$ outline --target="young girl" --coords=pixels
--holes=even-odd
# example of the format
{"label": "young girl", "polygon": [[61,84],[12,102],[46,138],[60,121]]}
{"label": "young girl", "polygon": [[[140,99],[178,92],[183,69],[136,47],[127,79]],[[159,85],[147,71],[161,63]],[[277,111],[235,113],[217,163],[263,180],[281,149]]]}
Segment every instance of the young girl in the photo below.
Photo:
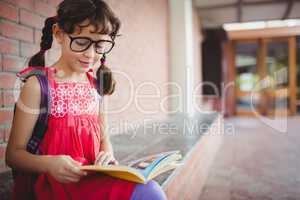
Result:
{"label": "young girl", "polygon": [[[16,179],[13,192],[13,199],[57,199],[61,200],[70,199],[87,200],[95,199],[99,200],[112,199],[122,200],[131,199],[167,199],[160,186],[155,181],[151,181],[144,185],[118,179],[102,174],[88,174],[80,169],[80,165],[91,164],[103,165],[112,164],[118,164],[113,154],[113,150],[110,142],[104,131],[103,115],[100,110],[100,103],[103,96],[111,94],[114,90],[114,82],[111,71],[104,65],[105,57],[111,50],[115,44],[114,40],[119,32],[120,22],[105,2],[101,0],[65,0],[59,4],[56,16],[46,19],[40,46],[40,51],[30,59],[27,72],[41,67],[47,75],[49,86],[50,111],[48,118],[48,127],[38,149],[39,154],[32,154],[25,150],[40,112],[41,94],[42,90],[36,76],[29,77],[22,88],[17,104],[9,141],[7,146],[6,157],[7,164],[14,169],[26,173],[37,174],[33,182],[20,181]],[[51,66],[45,67],[44,54],[51,47],[54,36],[61,47],[61,55],[58,61]],[[96,71],[97,78],[92,77],[94,66],[101,58],[101,65]]]}

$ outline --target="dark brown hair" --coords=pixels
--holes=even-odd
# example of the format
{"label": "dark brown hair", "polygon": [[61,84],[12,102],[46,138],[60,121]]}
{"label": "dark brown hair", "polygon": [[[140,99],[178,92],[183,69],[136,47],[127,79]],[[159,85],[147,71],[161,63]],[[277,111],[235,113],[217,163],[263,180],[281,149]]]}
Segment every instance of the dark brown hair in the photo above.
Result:
{"label": "dark brown hair", "polygon": [[[120,21],[109,7],[104,1],[100,0],[63,0],[58,6],[57,12],[57,16],[47,18],[42,32],[42,36],[40,46],[40,51],[31,58],[28,64],[30,66],[45,66],[45,59],[44,52],[51,48],[53,40],[52,27],[56,22],[58,25],[64,32],[70,34],[74,32],[76,26],[82,28],[91,25],[95,26],[95,32],[102,34],[106,34],[110,36],[113,41],[117,35],[121,25]],[[98,69],[96,73],[97,77],[97,90],[100,95],[108,95],[113,93],[115,86],[115,82],[112,76],[112,73],[110,69],[102,63]],[[88,20],[89,24],[79,26],[84,20]],[[99,32],[99,27],[102,29]]]}

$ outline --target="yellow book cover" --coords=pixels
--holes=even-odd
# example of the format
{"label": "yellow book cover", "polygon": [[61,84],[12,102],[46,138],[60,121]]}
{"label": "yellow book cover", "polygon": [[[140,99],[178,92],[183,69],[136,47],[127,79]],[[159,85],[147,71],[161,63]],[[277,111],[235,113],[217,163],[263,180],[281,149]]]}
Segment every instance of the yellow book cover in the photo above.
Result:
{"label": "yellow book cover", "polygon": [[179,151],[169,151],[144,157],[140,159],[129,162],[129,164],[125,165],[119,164],[121,165],[109,165],[105,166],[95,165],[86,165],[81,167],[82,170],[98,172],[102,173],[118,178],[139,183],[147,183],[148,181],[165,172],[175,168],[180,165],[181,165],[179,161],[182,157]]}

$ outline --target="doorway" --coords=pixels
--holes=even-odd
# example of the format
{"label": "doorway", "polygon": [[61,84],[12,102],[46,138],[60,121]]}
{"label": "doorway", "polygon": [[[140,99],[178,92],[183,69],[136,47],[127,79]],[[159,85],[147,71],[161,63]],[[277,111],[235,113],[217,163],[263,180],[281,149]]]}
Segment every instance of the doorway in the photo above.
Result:
{"label": "doorway", "polygon": [[233,54],[232,59],[234,75],[235,89],[235,107],[236,115],[244,115],[251,116],[257,114],[272,116],[285,115],[294,115],[297,111],[297,105],[300,101],[297,101],[297,85],[296,40],[296,36],[292,36],[288,37],[260,38],[252,39],[234,40],[232,43]]}

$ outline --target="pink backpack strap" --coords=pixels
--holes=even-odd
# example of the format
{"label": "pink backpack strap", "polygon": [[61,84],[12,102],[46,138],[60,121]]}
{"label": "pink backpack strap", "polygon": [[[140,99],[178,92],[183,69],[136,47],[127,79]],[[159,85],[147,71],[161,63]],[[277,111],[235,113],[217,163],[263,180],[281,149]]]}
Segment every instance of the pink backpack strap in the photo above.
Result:
{"label": "pink backpack strap", "polygon": [[88,78],[91,85],[95,88],[96,88],[96,80],[90,73],[94,72],[93,71],[91,68],[88,72],[86,72]]}
{"label": "pink backpack strap", "polygon": [[46,75],[47,71],[46,67],[36,67],[30,66],[26,68],[16,74],[16,76],[22,80],[24,83],[30,76],[35,75]]}
{"label": "pink backpack strap", "polygon": [[55,83],[53,82],[55,82],[54,78],[55,72],[56,74],[56,69],[52,67],[47,67],[47,71],[46,71],[48,79],[49,84],[51,88],[54,88]]}

